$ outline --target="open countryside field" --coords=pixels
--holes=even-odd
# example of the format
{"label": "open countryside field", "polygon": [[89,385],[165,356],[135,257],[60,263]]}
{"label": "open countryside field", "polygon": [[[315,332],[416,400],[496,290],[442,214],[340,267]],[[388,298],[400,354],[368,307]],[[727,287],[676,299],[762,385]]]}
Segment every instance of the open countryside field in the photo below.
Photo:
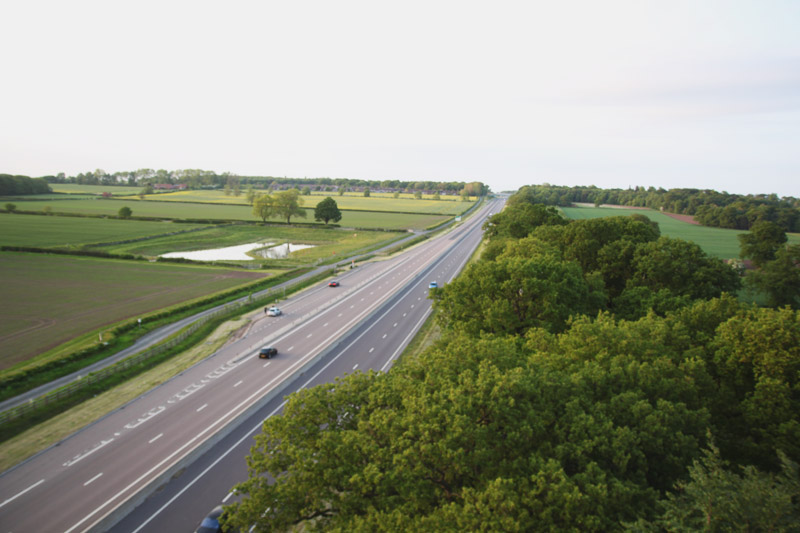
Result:
{"label": "open countryside field", "polygon": [[[313,209],[319,201],[329,196],[334,198],[340,210],[375,211],[450,215],[458,215],[470,208],[475,202],[452,201],[458,197],[447,200],[417,199],[410,195],[396,199],[389,195],[380,195],[376,194],[369,197],[350,195],[339,196],[335,193],[312,193],[312,195],[300,196],[304,201],[304,207]],[[144,196],[146,200],[153,200],[179,202],[199,202],[221,204],[248,205],[244,190],[239,196],[227,195],[221,190],[186,190]],[[139,200],[139,196],[131,196],[124,199]]]}
{"label": "open countryside field", "polygon": [[[738,235],[748,233],[744,231],[709,227],[691,224],[677,220],[657,211],[645,209],[608,208],[600,207],[568,207],[570,208],[560,208],[570,219],[581,219],[614,216],[627,216],[635,213],[643,215],[658,223],[662,235],[694,242],[710,255],[723,259],[738,258],[740,253]],[[800,235],[790,233],[789,238],[790,244],[800,244]]]}
{"label": "open countryside field", "polygon": [[[270,264],[289,267],[309,264],[319,259],[326,259],[345,256],[362,249],[375,247],[405,237],[408,233],[361,231],[354,232],[346,229],[251,225],[226,225],[199,230],[199,231],[129,243],[103,247],[100,249],[112,253],[127,253],[140,255],[155,256],[170,252],[189,251],[213,248],[218,248],[254,242],[265,242],[303,244],[311,244],[315,247],[294,252],[287,259],[269,260]],[[256,262],[266,262],[262,258]]]}
{"label": "open countryside field", "polygon": [[[102,199],[55,202],[41,201],[26,201],[21,210],[40,211],[49,206],[54,212],[77,213],[96,215],[116,215],[121,207],[126,206],[131,208],[134,216],[159,217],[185,219],[238,220],[253,222],[259,220],[253,215],[251,207],[246,205],[199,204],[159,201],[143,201],[136,198],[128,200],[116,200]],[[410,229],[421,230],[450,218],[444,215],[421,215],[401,213],[387,213],[344,211],[342,220],[338,224],[342,226],[381,229]],[[313,208],[307,210],[307,219],[293,218],[292,222],[314,222]],[[275,218],[269,220],[281,222],[286,220]]]}
{"label": "open countryside field", "polygon": [[1,252],[0,257],[0,301],[5,302],[0,311],[0,369],[5,369],[80,335],[125,319],[247,283],[268,275],[260,271],[245,272],[216,268],[53,255]]}
{"label": "open countryside field", "polygon": [[67,246],[77,246],[107,242],[114,242],[151,236],[165,235],[171,233],[205,227],[204,225],[128,220],[70,217],[18,215],[0,213],[0,245],[44,247]]}

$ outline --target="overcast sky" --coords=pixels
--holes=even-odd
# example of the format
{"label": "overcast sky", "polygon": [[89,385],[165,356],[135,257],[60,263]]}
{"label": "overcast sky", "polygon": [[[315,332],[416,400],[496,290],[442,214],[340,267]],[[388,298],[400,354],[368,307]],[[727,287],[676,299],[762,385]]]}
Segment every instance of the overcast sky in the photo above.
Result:
{"label": "overcast sky", "polygon": [[800,197],[800,1],[675,1],[395,1],[155,1],[0,1],[0,172],[34,176],[104,170],[196,168],[247,175],[486,182],[494,191],[513,190],[527,184],[597,185],[604,188],[637,186],[709,188],[734,193],[771,193]]}

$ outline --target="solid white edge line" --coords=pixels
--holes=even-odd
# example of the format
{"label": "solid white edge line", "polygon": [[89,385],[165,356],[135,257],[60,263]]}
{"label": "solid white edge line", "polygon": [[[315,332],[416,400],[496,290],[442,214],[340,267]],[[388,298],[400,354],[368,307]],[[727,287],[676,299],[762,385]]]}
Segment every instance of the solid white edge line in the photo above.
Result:
{"label": "solid white edge line", "polygon": [[20,492],[16,495],[6,500],[1,504],[0,503],[0,508],[13,501],[36,487],[45,481],[45,479],[41,479],[41,480],[35,483],[29,487]]}

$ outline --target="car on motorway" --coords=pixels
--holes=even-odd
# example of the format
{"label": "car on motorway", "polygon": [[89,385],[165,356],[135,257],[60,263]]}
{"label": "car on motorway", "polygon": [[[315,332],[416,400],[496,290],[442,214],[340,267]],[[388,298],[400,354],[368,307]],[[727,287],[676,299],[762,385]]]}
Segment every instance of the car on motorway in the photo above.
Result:
{"label": "car on motorway", "polygon": [[265,346],[260,349],[259,354],[259,358],[264,358],[268,359],[278,355],[277,348],[269,346]]}
{"label": "car on motorway", "polygon": [[279,316],[283,313],[282,312],[279,308],[275,307],[271,307],[266,312],[267,316],[274,317]]}
{"label": "car on motorway", "polygon": [[205,517],[196,531],[196,533],[216,533],[223,532],[219,520],[219,519],[223,512],[223,508],[221,506],[217,506]]}
{"label": "car on motorway", "polygon": [[334,280],[332,282],[331,280],[328,284],[329,287],[337,287],[340,285],[338,281]]}
{"label": "car on motorway", "polygon": [[438,283],[435,281],[431,281],[429,284],[429,289],[433,289],[438,288]]}

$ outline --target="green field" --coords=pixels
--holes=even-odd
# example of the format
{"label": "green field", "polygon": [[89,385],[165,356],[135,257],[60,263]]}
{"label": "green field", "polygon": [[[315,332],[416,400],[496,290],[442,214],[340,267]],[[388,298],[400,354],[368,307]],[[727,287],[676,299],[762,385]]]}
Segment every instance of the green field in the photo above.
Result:
{"label": "green field", "polygon": [[[686,223],[663,214],[657,211],[634,209],[594,207],[568,207],[570,208],[560,208],[570,219],[583,219],[613,216],[627,216],[635,213],[643,215],[658,223],[662,235],[694,242],[702,248],[709,255],[724,259],[733,258],[738,258],[740,250],[738,236],[748,232],[737,230],[714,228]],[[790,244],[800,244],[800,234],[789,234],[789,240]]]}
{"label": "green field", "polygon": [[75,246],[107,242],[113,242],[166,234],[207,226],[191,224],[177,224],[170,222],[161,222],[73,217],[17,215],[0,213],[0,245],[44,247],[67,246]]}
{"label": "green field", "polygon": [[0,299],[4,304],[0,310],[0,368],[7,368],[80,335],[119,321],[246,283],[269,274],[257,271],[247,272],[216,268],[52,255],[0,252]]}
{"label": "green field", "polygon": [[[258,220],[252,213],[252,208],[248,206],[213,204],[198,204],[158,201],[142,201],[137,198],[130,200],[110,200],[104,199],[55,202],[39,201],[26,201],[23,209],[27,211],[40,211],[47,205],[55,212],[74,213],[83,213],[95,215],[116,215],[121,207],[126,206],[131,208],[134,216],[157,217],[185,219],[238,220],[254,222]],[[345,211],[339,225],[351,227],[382,229],[412,229],[421,230],[445,220],[450,217],[435,214],[423,215],[396,213],[388,213]],[[306,219],[293,218],[291,222],[314,222],[313,209],[306,209],[308,214]],[[269,220],[284,221],[276,218]],[[17,207],[22,210],[22,206]]]}
{"label": "green field", "polygon": [[[474,205],[474,201],[466,202],[456,201],[452,198],[448,200],[416,199],[409,195],[395,199],[389,194],[376,194],[370,197],[358,196],[352,194],[341,196],[336,193],[313,193],[309,196],[300,196],[304,201],[304,207],[313,209],[319,201],[328,196],[334,198],[340,210],[377,211],[450,215],[459,215]],[[183,202],[199,202],[215,204],[249,205],[244,192],[238,196],[227,195],[221,190],[188,190],[144,196],[146,200],[156,199],[160,201]],[[139,201],[138,196],[124,198]]]}

